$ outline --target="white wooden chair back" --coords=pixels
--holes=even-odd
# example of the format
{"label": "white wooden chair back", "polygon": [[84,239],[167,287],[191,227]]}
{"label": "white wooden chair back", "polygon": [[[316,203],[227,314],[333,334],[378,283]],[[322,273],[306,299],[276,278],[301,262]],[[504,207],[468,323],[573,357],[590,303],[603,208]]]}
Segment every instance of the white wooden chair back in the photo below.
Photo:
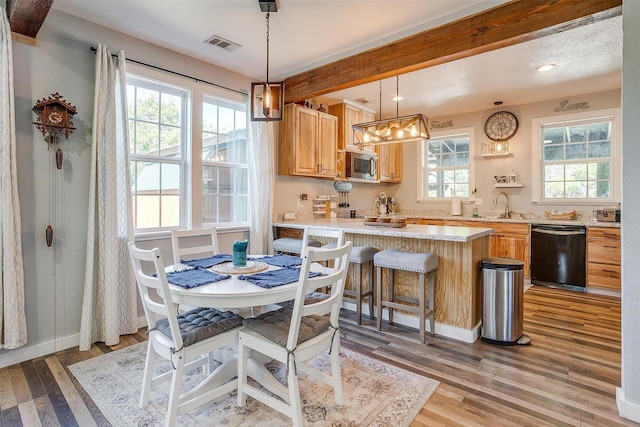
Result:
{"label": "white wooden chair back", "polygon": [[[183,341],[177,321],[176,309],[172,300],[166,275],[164,263],[159,249],[144,250],[136,247],[134,242],[129,242],[128,245],[134,271],[138,288],[143,305],[149,331],[155,327],[158,320],[162,318],[168,319],[169,325],[173,339],[173,348],[179,349],[183,347]],[[153,264],[153,272],[147,273],[143,270],[143,262],[147,265]],[[158,296],[154,298],[154,293],[149,293],[152,288]],[[156,337],[160,334],[154,334]]]}
{"label": "white wooden chair back", "polygon": [[[292,315],[287,344],[287,349],[291,351],[296,348],[302,317],[312,315],[329,315],[331,325],[338,329],[338,323],[341,301],[346,283],[347,274],[349,266],[352,243],[349,241],[335,248],[308,248],[303,257],[300,275],[301,280],[297,292]],[[314,303],[305,305],[305,296],[321,288],[331,288],[331,293],[329,297]],[[324,275],[308,278],[312,263],[325,263],[333,260],[332,267],[324,267]]]}
{"label": "white wooden chair back", "polygon": [[171,234],[174,263],[179,263],[183,259],[187,259],[203,258],[215,255],[219,253],[219,247],[217,234],[217,230],[214,226],[209,228],[188,230],[184,229],[180,230],[172,230]]}

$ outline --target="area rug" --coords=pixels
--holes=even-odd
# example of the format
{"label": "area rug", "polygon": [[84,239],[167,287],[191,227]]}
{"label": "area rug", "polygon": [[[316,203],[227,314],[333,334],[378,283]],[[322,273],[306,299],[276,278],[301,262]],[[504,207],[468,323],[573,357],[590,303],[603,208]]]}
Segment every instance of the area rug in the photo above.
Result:
{"label": "area rug", "polygon": [[[341,355],[341,365],[345,402],[341,408],[334,403],[333,388],[301,373],[300,388],[303,401],[304,426],[354,427],[359,426],[408,426],[438,386],[438,382],[343,349]],[[113,426],[163,426],[166,408],[168,382],[151,391],[150,405],[142,410],[138,407],[146,349],[146,342],[131,346],[69,366],[70,370]],[[177,420],[177,426],[249,426],[254,427],[291,425],[291,420],[249,396],[246,407],[237,407],[237,393],[234,391],[220,400],[203,405],[189,413],[180,415]],[[330,372],[329,354],[324,353],[309,363],[317,368]],[[199,369],[189,373],[185,383],[192,386],[204,374]],[[267,367],[282,379],[286,367],[274,363]],[[169,369],[169,365],[165,362],[156,372]]]}

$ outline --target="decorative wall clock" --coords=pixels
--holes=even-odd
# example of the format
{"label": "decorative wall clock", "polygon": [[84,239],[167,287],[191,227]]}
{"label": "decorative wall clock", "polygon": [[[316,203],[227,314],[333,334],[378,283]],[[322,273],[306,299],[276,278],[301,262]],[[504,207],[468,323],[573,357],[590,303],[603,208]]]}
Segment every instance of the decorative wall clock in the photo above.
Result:
{"label": "decorative wall clock", "polygon": [[[48,144],[50,155],[54,159],[57,169],[61,169],[63,164],[63,152],[58,146],[60,136],[64,135],[67,140],[69,136],[76,129],[73,124],[72,119],[77,112],[76,108],[63,99],[61,95],[56,92],[46,99],[38,100],[32,110],[37,116],[36,121],[32,122],[42,134]],[[55,222],[55,217],[52,221],[51,214],[55,216],[56,210],[57,176],[53,173],[50,165],[49,194],[49,224],[46,228],[45,233],[47,246],[51,247],[53,243],[53,228],[50,222]],[[58,148],[54,151],[53,146]]]}
{"label": "decorative wall clock", "polygon": [[77,112],[76,108],[63,99],[61,95],[56,92],[46,99],[38,100],[32,110],[36,113],[37,117],[34,123],[39,131],[45,136],[58,136],[64,134],[67,139],[75,129],[72,122],[73,117]]}
{"label": "decorative wall clock", "polygon": [[[484,128],[486,136],[493,141],[506,141],[513,137],[517,131],[519,126],[518,120],[513,113],[506,111],[499,111],[494,113],[486,120]],[[495,104],[500,105],[500,100]]]}

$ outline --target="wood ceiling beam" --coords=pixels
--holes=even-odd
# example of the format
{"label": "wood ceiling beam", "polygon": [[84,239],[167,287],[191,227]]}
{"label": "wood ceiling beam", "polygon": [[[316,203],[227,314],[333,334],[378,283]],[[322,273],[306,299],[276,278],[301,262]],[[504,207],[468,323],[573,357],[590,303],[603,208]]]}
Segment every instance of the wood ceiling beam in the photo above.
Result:
{"label": "wood ceiling beam", "polygon": [[285,78],[285,103],[295,102],[336,91],[437,65],[561,32],[622,14],[622,0],[515,0],[499,6],[358,54]]}
{"label": "wood ceiling beam", "polygon": [[32,44],[34,44],[37,35],[52,5],[53,0],[7,0],[7,13],[12,33],[16,34],[21,41],[33,40]]}

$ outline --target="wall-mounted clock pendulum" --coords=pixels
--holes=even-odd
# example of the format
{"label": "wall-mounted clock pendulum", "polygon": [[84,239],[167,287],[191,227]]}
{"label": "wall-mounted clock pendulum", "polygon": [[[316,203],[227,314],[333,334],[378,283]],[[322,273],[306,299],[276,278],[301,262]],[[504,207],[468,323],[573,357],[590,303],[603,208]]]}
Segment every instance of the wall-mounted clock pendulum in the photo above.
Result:
{"label": "wall-mounted clock pendulum", "polygon": [[46,99],[38,100],[32,110],[36,113],[37,117],[33,123],[42,134],[47,144],[50,154],[49,173],[50,177],[49,182],[49,224],[47,225],[45,233],[47,246],[52,246],[53,240],[53,228],[51,224],[52,220],[51,215],[55,215],[56,209],[57,179],[57,175],[53,173],[51,165],[55,163],[57,170],[62,169],[63,163],[63,152],[59,145],[61,135],[68,139],[69,135],[75,130],[72,121],[73,116],[77,113],[76,107],[67,102],[56,92]]}

